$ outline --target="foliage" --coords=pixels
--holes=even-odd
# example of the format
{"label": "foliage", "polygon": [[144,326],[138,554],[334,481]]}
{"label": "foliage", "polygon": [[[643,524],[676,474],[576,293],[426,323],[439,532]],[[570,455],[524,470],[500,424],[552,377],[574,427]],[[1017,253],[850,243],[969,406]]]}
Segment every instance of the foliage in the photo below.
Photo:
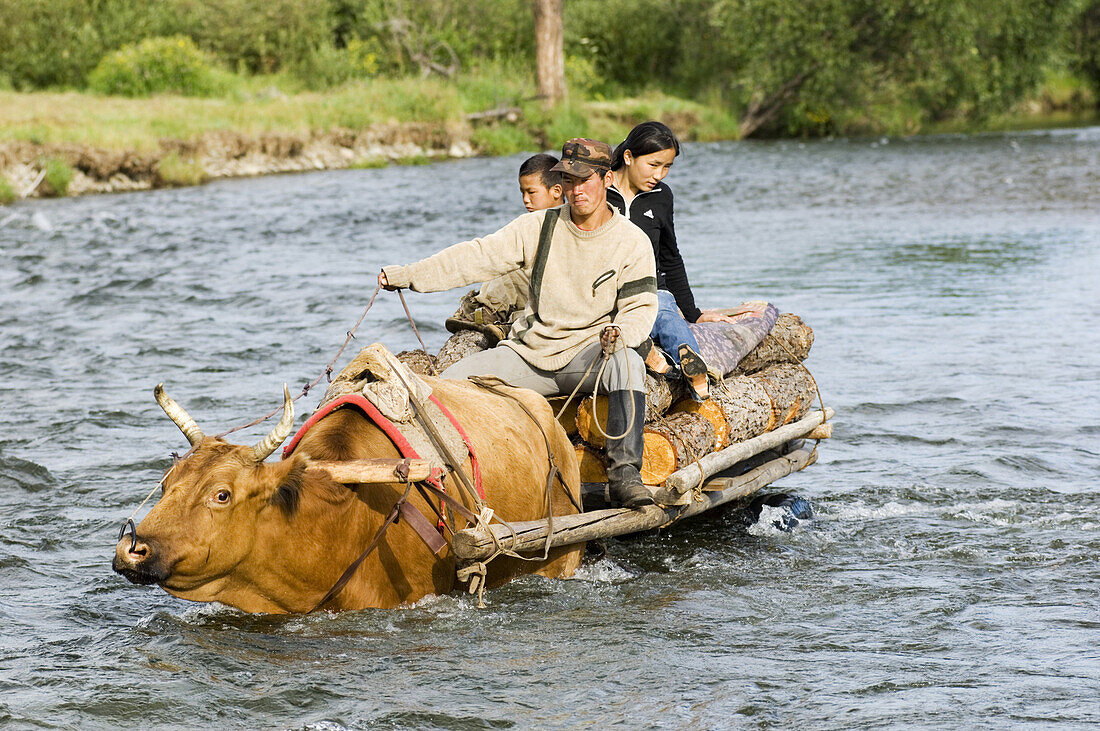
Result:
{"label": "foliage", "polygon": [[207,176],[200,162],[193,159],[185,159],[175,152],[171,152],[162,158],[155,164],[155,171],[157,182],[162,186],[170,187],[198,185],[206,181]]}
{"label": "foliage", "polygon": [[330,0],[204,0],[168,0],[175,8],[174,16],[181,32],[191,36],[201,48],[212,52],[221,60],[240,72],[269,73],[305,64],[316,49],[332,44],[333,4]]}
{"label": "foliage", "polygon": [[90,70],[109,52],[129,43],[134,43],[144,38],[171,34],[177,31],[172,8],[173,0],[148,0],[138,3],[128,0],[3,0],[0,4],[0,73],[5,74],[16,89],[60,87],[82,87]]}
{"label": "foliage", "polygon": [[66,196],[74,174],[73,169],[64,161],[58,158],[50,158],[43,161],[45,168],[44,180],[49,192],[56,196]]}
{"label": "foliage", "polygon": [[[743,130],[763,134],[830,134],[842,132],[911,132],[950,120],[986,120],[1035,95],[1052,70],[1067,69],[1100,92],[1100,0],[568,0],[564,9],[567,81],[575,101],[635,96],[659,90],[670,97],[705,100],[717,112],[712,128],[730,130],[727,115],[740,116]],[[157,36],[185,36],[224,65],[244,75],[279,75],[279,87],[286,93],[368,83],[380,78],[419,77],[423,71],[416,56],[455,55],[463,72],[455,79],[467,112],[518,102],[532,94],[534,42],[529,0],[217,0],[0,0],[0,76],[16,89],[85,86],[89,72],[111,51]],[[427,100],[445,96],[433,85],[411,104],[397,104],[411,114]],[[222,91],[239,98],[252,84],[238,81]],[[495,131],[487,134],[486,145],[507,144]],[[577,115],[567,109],[559,114],[575,123]],[[441,112],[430,103],[427,112],[438,118]]]}
{"label": "foliage", "polygon": [[501,156],[513,154],[522,151],[535,149],[536,145],[532,136],[522,128],[512,125],[492,125],[475,129],[472,134],[472,143],[474,147],[480,154],[494,156]]}
{"label": "foliage", "polygon": [[1096,104],[1100,109],[1100,0],[1084,1],[1072,21],[1070,34],[1070,56],[1072,60],[1072,66],[1087,82],[1091,86]]}
{"label": "foliage", "polygon": [[349,169],[377,169],[387,167],[388,161],[383,157],[367,157],[363,158],[360,158],[349,165]]}
{"label": "foliage", "polygon": [[0,205],[6,205],[16,201],[17,195],[14,186],[6,177],[0,175]]}
{"label": "foliage", "polygon": [[190,38],[183,36],[146,39],[135,45],[127,45],[104,57],[89,76],[88,84],[91,89],[100,93],[134,97],[146,96],[156,93],[178,93],[185,96],[213,96],[224,94],[231,85],[228,75],[213,67],[209,58],[197,48]]}
{"label": "foliage", "polygon": [[291,67],[293,74],[302,81],[307,88],[318,90],[335,87],[353,80],[370,78],[378,74],[380,49],[372,40],[353,39],[342,49],[329,44],[315,48],[307,58]]}
{"label": "foliage", "polygon": [[[424,50],[435,43],[443,42],[456,53],[462,67],[466,67],[480,60],[497,60],[533,57],[532,14],[527,0],[333,0],[334,34],[337,45],[349,43],[352,39],[373,40],[388,51],[380,61],[383,72],[418,70],[410,63],[407,44]],[[407,36],[401,31],[406,27],[412,32]]]}

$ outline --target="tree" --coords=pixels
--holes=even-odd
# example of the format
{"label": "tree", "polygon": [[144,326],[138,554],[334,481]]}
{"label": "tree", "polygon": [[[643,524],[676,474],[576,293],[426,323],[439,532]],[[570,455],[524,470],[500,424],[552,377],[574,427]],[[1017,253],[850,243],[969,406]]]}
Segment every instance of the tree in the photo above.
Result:
{"label": "tree", "polygon": [[1097,108],[1100,109],[1100,0],[1084,3],[1071,31],[1071,38],[1073,45],[1073,66],[1093,89]]}
{"label": "tree", "polygon": [[564,66],[563,33],[563,8],[564,0],[532,0],[536,43],[536,70],[538,94],[546,107],[552,107],[565,99],[566,92]]}

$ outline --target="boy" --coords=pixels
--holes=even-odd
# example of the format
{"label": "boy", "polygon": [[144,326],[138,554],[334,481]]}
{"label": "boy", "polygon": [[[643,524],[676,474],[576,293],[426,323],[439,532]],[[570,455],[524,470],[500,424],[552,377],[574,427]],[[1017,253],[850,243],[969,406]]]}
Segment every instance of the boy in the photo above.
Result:
{"label": "boy", "polygon": [[[512,315],[523,310],[527,302],[529,280],[526,273],[520,270],[486,282],[477,293],[470,292],[460,300],[460,308],[445,324],[449,332],[457,332],[464,329],[474,329],[485,333],[489,338],[491,346],[505,338],[510,327]],[[552,170],[559,161],[552,155],[541,153],[526,159],[519,168],[519,187],[525,208],[529,212],[562,206],[564,202],[561,172]]]}
{"label": "boy", "polygon": [[528,158],[519,168],[519,187],[526,210],[530,212],[561,206],[563,201],[562,173],[552,170],[559,161],[552,155],[541,153]]}

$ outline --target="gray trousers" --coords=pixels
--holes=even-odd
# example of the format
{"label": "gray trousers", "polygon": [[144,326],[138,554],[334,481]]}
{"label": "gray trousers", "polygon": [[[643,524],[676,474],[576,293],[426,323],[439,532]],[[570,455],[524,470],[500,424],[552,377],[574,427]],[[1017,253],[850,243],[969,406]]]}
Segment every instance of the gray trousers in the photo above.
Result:
{"label": "gray trousers", "polygon": [[[530,389],[544,396],[569,395],[584,378],[581,388],[591,393],[600,370],[601,344],[597,341],[586,347],[563,368],[556,371],[548,371],[530,365],[509,347],[502,345],[468,356],[446,369],[440,376],[450,379],[463,379],[471,375],[495,376],[514,386]],[[642,358],[634,349],[620,346],[609,359],[603,372],[599,387],[604,393],[623,390],[645,393],[645,366]],[[585,373],[591,364],[591,369],[585,378]]]}

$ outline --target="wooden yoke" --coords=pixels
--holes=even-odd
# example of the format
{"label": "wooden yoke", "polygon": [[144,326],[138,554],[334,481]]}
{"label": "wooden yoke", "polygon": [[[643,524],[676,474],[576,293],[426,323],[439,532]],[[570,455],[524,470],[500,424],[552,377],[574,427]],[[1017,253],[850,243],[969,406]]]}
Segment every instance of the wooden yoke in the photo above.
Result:
{"label": "wooden yoke", "polygon": [[[318,460],[311,461],[309,466],[326,472],[337,482],[343,484],[372,484],[402,482],[417,482],[429,479],[432,469],[428,460],[416,459],[377,458],[340,461]],[[408,466],[408,473],[403,475],[406,462]]]}

